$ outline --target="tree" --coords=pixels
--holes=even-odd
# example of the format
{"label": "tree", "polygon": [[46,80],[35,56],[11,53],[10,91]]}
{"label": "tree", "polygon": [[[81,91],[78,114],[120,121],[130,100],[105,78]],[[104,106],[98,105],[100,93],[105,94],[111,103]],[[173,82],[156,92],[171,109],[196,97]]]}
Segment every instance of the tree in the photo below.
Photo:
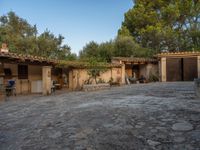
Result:
{"label": "tree", "polygon": [[97,43],[93,41],[89,42],[88,45],[87,43],[85,47],[83,47],[82,51],[79,52],[80,57],[81,59],[85,59],[93,57],[98,57],[98,47],[99,47],[98,43]]}
{"label": "tree", "polygon": [[132,56],[134,52],[133,53],[134,49],[139,45],[137,44],[136,44],[132,38],[133,37],[127,36],[119,36],[115,41],[115,43],[114,56],[121,57],[128,57]]}
{"label": "tree", "polygon": [[100,60],[107,62],[111,62],[112,56],[113,58],[114,48],[114,41],[110,40],[109,42],[104,42],[100,44],[99,45],[98,50],[99,54],[98,55]]}
{"label": "tree", "polygon": [[80,58],[83,60],[87,61],[94,58],[100,62],[111,62],[112,57],[128,57],[132,56],[139,57],[150,57],[154,54],[153,53],[151,50],[147,50],[147,48],[143,48],[137,43],[135,41],[132,36],[125,36],[124,34],[117,37],[117,38],[108,42],[104,42],[99,44],[95,42],[91,42],[84,47],[82,51],[80,51]]}
{"label": "tree", "polygon": [[0,17],[0,44],[3,43],[7,43],[11,52],[19,53],[36,55],[40,56],[47,57],[54,59],[58,59],[69,60],[76,59],[76,55],[72,54],[71,53],[71,49],[68,45],[64,44],[63,43],[64,37],[61,35],[56,36],[48,30],[44,31],[42,34],[38,35],[37,29],[36,25],[30,25],[26,20],[19,17],[13,12],[9,12],[8,14]]}
{"label": "tree", "polygon": [[114,46],[115,44],[114,52],[113,56],[118,57],[128,57],[132,56],[137,57],[152,57],[153,53],[150,49],[145,48],[141,47],[138,43],[134,42],[136,41],[132,38],[134,37],[121,35],[119,36],[115,39],[115,41]]}
{"label": "tree", "polygon": [[36,26],[31,26],[27,21],[23,19],[18,17],[14,12],[9,12],[6,17],[5,15],[0,17],[0,33],[1,37],[0,42],[2,43],[4,42],[8,44],[12,52],[27,53],[31,52],[33,51],[29,49],[33,49],[37,47],[33,45],[35,38],[36,33],[37,35],[37,31]]}
{"label": "tree", "polygon": [[97,78],[103,73],[107,70],[105,66],[107,65],[105,63],[101,63],[100,65],[99,61],[95,58],[92,58],[92,56],[89,60],[89,66],[88,66],[89,68],[87,72],[88,72],[89,78],[86,82],[86,84],[90,84],[92,82],[89,80],[94,79],[96,84],[97,84]]}
{"label": "tree", "polygon": [[95,58],[99,61],[104,62],[111,62],[111,59],[113,55],[114,47],[114,43],[112,40],[108,42],[104,42],[99,44],[93,41],[92,41],[87,44],[86,45],[83,49],[84,50],[80,51],[79,56],[80,54],[80,59],[84,60],[88,61],[87,60],[91,58],[91,59]]}
{"label": "tree", "polygon": [[199,29],[200,21],[200,0],[172,0],[168,1],[164,0],[135,0],[135,4],[132,9],[125,13],[125,18],[122,24],[122,28],[118,31],[118,35],[129,34],[135,39],[137,43],[141,44],[143,47],[152,49],[156,52],[164,51],[189,50],[194,49],[192,48],[200,49],[199,45],[200,41],[199,42],[199,37],[200,27]]}

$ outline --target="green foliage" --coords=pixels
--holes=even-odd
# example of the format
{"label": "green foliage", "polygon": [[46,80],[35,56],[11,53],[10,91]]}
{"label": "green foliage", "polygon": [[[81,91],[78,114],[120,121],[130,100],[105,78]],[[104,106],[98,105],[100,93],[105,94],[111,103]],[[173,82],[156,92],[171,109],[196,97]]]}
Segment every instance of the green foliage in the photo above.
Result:
{"label": "green foliage", "polygon": [[19,17],[13,12],[9,12],[8,14],[0,17],[0,44],[3,43],[7,43],[11,52],[36,55],[56,59],[69,60],[67,59],[73,60],[77,57],[73,54],[71,54],[71,49],[68,45],[64,45],[63,43],[64,37],[60,34],[57,38],[54,34],[47,30],[42,33],[42,34],[38,35],[37,29],[36,25],[30,25],[26,20]]}
{"label": "green foliage", "polygon": [[103,79],[99,78],[99,81],[98,79],[97,84],[106,83]]}
{"label": "green foliage", "polygon": [[108,41],[110,42],[106,42],[99,44],[98,50],[99,56],[101,60],[107,62],[111,62],[112,56],[113,58],[114,48],[115,48],[114,45],[114,41]]}
{"label": "green foliage", "polygon": [[155,82],[159,81],[159,79],[158,75],[151,73],[150,72],[149,79],[148,78],[149,82]]}
{"label": "green foliage", "polygon": [[152,50],[148,50],[147,48],[143,48],[138,44],[135,41],[131,36],[124,36],[120,35],[122,36],[118,36],[115,40],[99,44],[93,41],[86,45],[80,53],[80,59],[86,61],[91,58],[95,58],[97,61],[102,62],[111,62],[112,57],[128,57],[132,56],[139,57],[150,57],[154,54]]}
{"label": "green foliage", "polygon": [[89,43],[85,45],[87,46],[83,47],[83,50],[79,52],[81,53],[79,54],[81,59],[89,58],[93,57],[97,57],[95,56],[99,53],[97,52],[98,50],[98,44],[96,42],[92,41]]}
{"label": "green foliage", "polygon": [[113,56],[118,57],[128,57],[132,56],[137,57],[150,57],[154,54],[153,53],[152,51],[145,48],[143,48],[137,43],[135,41],[131,36],[118,36],[115,41],[115,47]]}
{"label": "green foliage", "polygon": [[110,85],[113,83],[113,79],[112,76],[108,82]]}
{"label": "green foliage", "polygon": [[130,57],[132,54],[133,56],[134,50],[138,48],[138,44],[137,44],[133,41],[132,37],[128,36],[120,36],[116,39],[115,44],[115,46],[114,55],[118,57],[119,56],[126,57]]}
{"label": "green foliage", "polygon": [[89,61],[90,66],[88,70],[89,80],[87,81],[91,81],[91,79],[94,79],[96,84],[98,84],[97,80],[97,76],[98,77],[107,70],[106,67],[106,65],[101,64],[100,66],[99,63],[96,59],[97,58],[90,58]]}
{"label": "green foliage", "polygon": [[127,27],[126,26],[122,26],[120,30],[119,28],[118,34],[119,36],[123,36],[128,37],[126,36],[131,36],[131,34]]}
{"label": "green foliage", "polygon": [[79,53],[81,61],[82,60],[86,60],[86,61],[91,58],[94,58],[101,62],[111,62],[111,60],[113,53],[114,45],[112,41],[107,42],[99,44],[93,41],[92,41],[87,44],[86,45]]}
{"label": "green foliage", "polygon": [[168,1],[164,0],[135,0],[133,8],[128,11],[125,15],[125,19],[120,30],[119,29],[118,35],[124,35],[126,36],[130,34],[141,46],[146,48],[151,49],[156,53],[162,51],[190,50],[194,49],[199,50],[200,48],[200,0],[172,0]]}

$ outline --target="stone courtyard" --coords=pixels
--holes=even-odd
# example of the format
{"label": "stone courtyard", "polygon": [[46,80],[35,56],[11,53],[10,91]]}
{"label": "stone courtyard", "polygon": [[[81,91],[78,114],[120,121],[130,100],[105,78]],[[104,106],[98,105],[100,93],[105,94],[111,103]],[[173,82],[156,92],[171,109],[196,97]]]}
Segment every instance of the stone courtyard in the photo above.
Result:
{"label": "stone courtyard", "polygon": [[5,102],[0,102],[0,149],[3,150],[130,150],[162,150],[200,150],[200,99],[196,98],[194,92],[194,86],[192,82],[177,82],[175,83],[161,83],[139,84],[128,86],[114,87],[109,90],[105,90],[93,92],[70,92],[62,94],[58,94],[45,97],[37,95],[33,96],[23,96],[11,97]]}

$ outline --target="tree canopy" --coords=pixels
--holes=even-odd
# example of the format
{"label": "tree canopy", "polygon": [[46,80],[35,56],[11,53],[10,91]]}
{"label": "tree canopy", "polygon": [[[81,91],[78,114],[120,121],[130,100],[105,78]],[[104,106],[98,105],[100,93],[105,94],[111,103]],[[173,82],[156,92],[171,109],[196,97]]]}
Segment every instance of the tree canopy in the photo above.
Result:
{"label": "tree canopy", "polygon": [[135,0],[132,8],[127,12],[125,14],[124,20],[121,27],[118,31],[117,37],[113,40],[99,44],[93,41],[89,43],[84,47],[80,53],[80,58],[89,58],[94,57],[101,60],[111,61],[111,58],[117,56],[124,57],[128,57],[132,56],[137,57],[150,57],[160,52],[167,51],[181,51],[196,50],[200,50],[200,0],[168,0],[170,1],[162,0]]}
{"label": "tree canopy", "polygon": [[[101,61],[111,62],[112,57],[128,57],[132,56],[137,57],[150,57],[157,53],[164,51],[177,51],[200,50],[200,0],[153,0],[134,0],[134,5],[129,11],[125,13],[121,28],[118,31],[117,37],[113,40],[105,42],[99,43],[92,41],[85,45],[79,54],[81,60],[87,61],[90,59]],[[61,35],[56,36],[48,30],[38,35],[37,26],[29,24],[26,20],[19,17],[13,12],[9,12],[8,14],[0,17],[0,43],[7,43],[12,52],[37,55],[56,59],[69,60],[73,60],[77,58],[76,54],[72,54],[69,46],[63,43],[64,37]]]}
{"label": "tree canopy", "polygon": [[132,36],[137,43],[146,48],[151,49],[155,52],[166,51],[173,51],[196,50],[200,50],[200,0],[153,0],[155,1],[149,0],[135,0],[133,8],[128,11],[125,15],[125,18],[122,24],[122,28],[118,30],[118,35],[127,36]]}
{"label": "tree canopy", "polygon": [[119,36],[115,38],[115,39],[108,42],[104,42],[99,44],[93,41],[92,41],[85,46],[80,52],[79,55],[80,55],[80,59],[85,60],[86,60],[94,58],[100,61],[111,62],[112,57],[128,57],[132,56],[137,57],[150,57],[154,54],[151,51],[146,49],[147,48],[142,48],[139,44],[135,42],[133,38],[130,36]]}
{"label": "tree canopy", "polygon": [[36,55],[57,59],[64,59],[71,60],[76,59],[76,55],[71,53],[71,49],[68,45],[64,44],[63,43],[64,37],[61,35],[56,36],[48,30],[44,31],[43,33],[39,35],[37,29],[36,25],[30,25],[26,20],[19,17],[13,12],[10,12],[6,15],[4,15],[0,17],[0,44],[4,43],[8,44],[8,46],[11,52]]}

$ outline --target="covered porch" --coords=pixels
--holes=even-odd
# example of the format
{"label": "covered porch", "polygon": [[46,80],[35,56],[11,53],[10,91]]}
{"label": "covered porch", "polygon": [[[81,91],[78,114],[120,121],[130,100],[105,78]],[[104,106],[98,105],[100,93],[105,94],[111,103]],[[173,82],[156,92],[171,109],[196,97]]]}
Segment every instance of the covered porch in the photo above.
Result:
{"label": "covered porch", "polygon": [[125,69],[126,77],[131,83],[135,83],[141,79],[146,79],[147,82],[151,77],[152,75],[157,76],[158,72],[158,64],[157,59],[151,58],[145,58],[127,57],[115,57],[112,59],[112,63],[121,64],[125,65]]}
{"label": "covered porch", "polygon": [[[0,78],[1,94],[5,94],[5,90],[9,87],[11,92],[13,89],[16,95],[22,94],[39,93],[42,94],[47,95],[51,93],[51,69],[56,63],[54,60],[46,59],[42,57],[12,53],[8,52],[0,52]],[[8,85],[12,82],[14,84],[10,85]]]}

